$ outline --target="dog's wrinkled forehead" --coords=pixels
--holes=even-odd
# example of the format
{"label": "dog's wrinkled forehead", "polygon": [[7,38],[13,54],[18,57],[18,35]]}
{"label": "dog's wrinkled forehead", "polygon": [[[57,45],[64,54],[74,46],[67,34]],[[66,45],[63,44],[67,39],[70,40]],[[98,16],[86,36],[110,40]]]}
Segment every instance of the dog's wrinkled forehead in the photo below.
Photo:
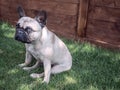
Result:
{"label": "dog's wrinkled forehead", "polygon": [[23,17],[19,19],[17,23],[19,23],[20,27],[24,28],[29,27],[33,29],[35,31],[43,29],[42,28],[38,22],[34,19],[29,17]]}

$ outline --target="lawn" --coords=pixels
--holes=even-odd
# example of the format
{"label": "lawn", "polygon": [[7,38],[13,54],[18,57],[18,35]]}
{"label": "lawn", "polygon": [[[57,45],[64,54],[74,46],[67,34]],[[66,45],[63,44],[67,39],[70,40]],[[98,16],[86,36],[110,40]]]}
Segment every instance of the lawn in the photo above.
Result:
{"label": "lawn", "polygon": [[0,90],[120,90],[120,53],[119,51],[103,49],[104,48],[97,47],[88,43],[74,42],[76,41],[64,39],[63,40],[68,47],[72,55],[73,59],[73,65],[71,70],[67,72],[65,72],[51,76],[50,82],[48,85],[42,83],[42,78],[36,79],[32,79],[29,75],[34,72],[38,72],[39,73],[43,71],[42,67],[35,70],[29,72],[25,71],[18,67],[18,64],[24,62],[25,53],[25,49],[24,44],[21,43],[14,40],[14,38],[15,28],[10,25],[9,24],[0,22]]}

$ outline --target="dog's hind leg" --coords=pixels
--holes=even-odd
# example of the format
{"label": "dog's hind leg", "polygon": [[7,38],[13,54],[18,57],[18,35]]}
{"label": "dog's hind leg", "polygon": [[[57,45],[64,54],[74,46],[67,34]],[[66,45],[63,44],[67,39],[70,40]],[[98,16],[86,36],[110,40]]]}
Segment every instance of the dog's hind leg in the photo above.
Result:
{"label": "dog's hind leg", "polygon": [[24,67],[23,70],[32,70],[36,68],[40,65],[40,61],[37,61],[36,64],[31,67]]}
{"label": "dog's hind leg", "polygon": [[52,67],[51,72],[51,74],[55,74],[59,73],[70,70],[71,69],[71,65],[66,65],[68,64],[63,65],[65,64],[59,64],[61,65],[56,65]]}

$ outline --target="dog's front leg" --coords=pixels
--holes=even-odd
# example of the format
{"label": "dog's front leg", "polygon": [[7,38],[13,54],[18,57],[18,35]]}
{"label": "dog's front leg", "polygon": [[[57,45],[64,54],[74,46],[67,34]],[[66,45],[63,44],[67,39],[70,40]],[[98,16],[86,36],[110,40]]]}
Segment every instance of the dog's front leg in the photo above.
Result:
{"label": "dog's front leg", "polygon": [[20,67],[24,67],[30,64],[32,60],[32,56],[27,50],[26,53],[25,62],[21,64],[19,64]]}
{"label": "dog's front leg", "polygon": [[44,69],[44,77],[43,84],[44,82],[48,84],[49,82],[51,71],[51,64],[50,60],[47,59],[43,61]]}
{"label": "dog's front leg", "polygon": [[36,63],[36,64],[30,67],[24,67],[23,69],[27,71],[28,69],[28,71],[31,70],[35,69],[36,68],[40,65],[40,61],[38,59]]}

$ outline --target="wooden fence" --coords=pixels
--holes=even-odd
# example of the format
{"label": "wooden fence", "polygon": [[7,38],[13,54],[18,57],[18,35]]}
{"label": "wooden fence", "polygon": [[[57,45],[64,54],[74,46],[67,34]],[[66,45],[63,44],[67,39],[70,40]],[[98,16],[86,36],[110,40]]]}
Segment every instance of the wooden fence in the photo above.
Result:
{"label": "wooden fence", "polygon": [[82,40],[86,40],[105,46],[109,47],[120,48],[120,0],[0,0],[0,19],[10,22],[11,24],[15,25],[18,19],[18,15],[16,10],[19,5],[22,5],[25,10],[27,15],[31,17],[35,17],[36,13],[37,12],[42,9],[47,11],[48,16],[47,25],[50,30],[62,36],[73,39]]}

